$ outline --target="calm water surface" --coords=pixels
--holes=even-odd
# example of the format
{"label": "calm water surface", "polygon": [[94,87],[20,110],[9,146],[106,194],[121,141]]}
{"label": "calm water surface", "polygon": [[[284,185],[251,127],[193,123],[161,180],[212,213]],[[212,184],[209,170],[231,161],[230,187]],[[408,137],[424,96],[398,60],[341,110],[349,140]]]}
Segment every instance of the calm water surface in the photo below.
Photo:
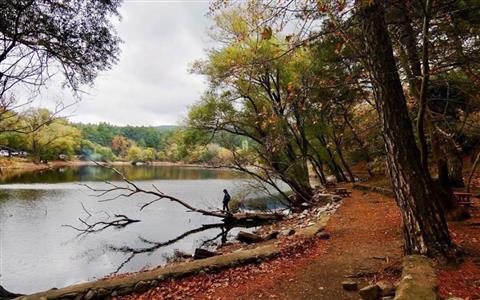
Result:
{"label": "calm water surface", "polygon": [[[0,187],[0,285],[11,291],[29,293],[103,277],[109,274],[136,271],[165,263],[176,249],[190,253],[206,241],[221,235],[222,229],[216,228],[195,232],[201,225],[219,223],[218,219],[188,212],[178,205],[165,201],[159,201],[140,212],[139,207],[153,198],[149,196],[122,197],[112,202],[98,202],[98,198],[92,196],[92,192],[78,184],[83,183],[95,187],[104,187],[103,180],[120,181],[112,170],[90,166],[22,174],[2,181]],[[222,189],[227,188],[233,196],[239,193],[246,181],[237,174],[227,170],[150,166],[128,167],[120,168],[129,178],[136,181],[140,186],[148,188],[154,184],[164,192],[185,200],[195,206],[205,208],[221,208]],[[124,214],[141,221],[120,229],[109,228],[101,232],[79,236],[75,230],[61,226],[67,224],[82,227],[78,217],[90,223],[100,220],[105,220],[116,214]],[[134,254],[127,248],[144,249],[142,253]],[[227,233],[230,238],[240,230],[234,228]],[[177,237],[190,231],[186,238],[175,241]],[[81,202],[92,215],[88,215],[82,208]]]}

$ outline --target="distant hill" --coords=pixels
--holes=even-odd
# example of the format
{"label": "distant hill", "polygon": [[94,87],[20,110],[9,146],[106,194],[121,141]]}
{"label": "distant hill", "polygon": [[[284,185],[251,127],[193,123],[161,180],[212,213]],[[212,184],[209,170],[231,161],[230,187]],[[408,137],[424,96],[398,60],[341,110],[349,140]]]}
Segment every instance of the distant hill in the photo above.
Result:
{"label": "distant hill", "polygon": [[176,125],[160,125],[156,126],[152,126],[155,128],[159,129],[161,131],[171,131],[176,130],[182,128],[182,126]]}
{"label": "distant hill", "polygon": [[157,149],[162,148],[167,137],[172,134],[175,130],[182,128],[181,126],[175,125],[143,126],[133,126],[129,125],[125,126],[118,126],[103,122],[96,124],[86,124],[78,123],[73,125],[82,130],[82,138],[103,146],[110,147],[112,139],[117,135],[122,135],[129,139],[134,141],[142,147],[149,147]]}

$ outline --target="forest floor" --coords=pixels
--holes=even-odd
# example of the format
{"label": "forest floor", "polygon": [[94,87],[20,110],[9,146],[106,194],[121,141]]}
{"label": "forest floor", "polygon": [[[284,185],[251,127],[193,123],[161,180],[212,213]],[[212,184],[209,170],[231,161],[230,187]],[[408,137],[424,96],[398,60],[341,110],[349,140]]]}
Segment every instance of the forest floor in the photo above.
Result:
{"label": "forest floor", "polygon": [[465,253],[463,261],[460,265],[450,266],[440,266],[438,273],[439,293],[442,298],[447,298],[452,296],[461,297],[467,300],[480,300],[480,204],[478,199],[471,211],[472,218],[461,222],[451,222],[449,226],[453,240]]}
{"label": "forest floor", "polygon": [[123,297],[122,299],[358,299],[358,293],[343,291],[342,282],[346,280],[356,280],[361,287],[371,281],[384,280],[392,282],[398,280],[401,272],[402,243],[401,236],[400,217],[394,201],[390,198],[378,194],[353,191],[352,197],[344,199],[342,205],[331,218],[325,231],[330,235],[330,239],[317,239],[307,243],[275,259],[255,265],[250,265],[229,269],[216,274],[204,274],[178,280],[170,280],[145,293]]}
{"label": "forest floor", "polygon": [[[400,215],[393,199],[382,195],[353,190],[352,197],[344,199],[342,205],[331,218],[325,231],[330,235],[330,239],[317,239],[300,244],[275,259],[257,264],[242,266],[225,270],[215,274],[203,274],[176,280],[172,279],[142,294],[129,295],[121,298],[125,300],[138,299],[359,299],[358,293],[345,291],[342,287],[342,282],[348,280],[356,281],[360,287],[380,280],[395,283],[401,276],[402,238]],[[474,212],[474,217],[466,222],[458,222],[450,224],[454,241],[463,248],[466,254],[464,262],[457,266],[439,266],[438,278],[440,296],[444,298],[456,296],[469,300],[480,299],[480,216]]]}

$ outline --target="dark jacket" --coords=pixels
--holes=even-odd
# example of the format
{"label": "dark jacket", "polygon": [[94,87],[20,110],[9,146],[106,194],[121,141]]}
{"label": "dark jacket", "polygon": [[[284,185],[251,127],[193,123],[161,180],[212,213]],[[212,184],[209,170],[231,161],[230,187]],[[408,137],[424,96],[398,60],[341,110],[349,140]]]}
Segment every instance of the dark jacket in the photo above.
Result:
{"label": "dark jacket", "polygon": [[223,203],[228,203],[231,199],[230,195],[227,193],[226,192],[223,199]]}

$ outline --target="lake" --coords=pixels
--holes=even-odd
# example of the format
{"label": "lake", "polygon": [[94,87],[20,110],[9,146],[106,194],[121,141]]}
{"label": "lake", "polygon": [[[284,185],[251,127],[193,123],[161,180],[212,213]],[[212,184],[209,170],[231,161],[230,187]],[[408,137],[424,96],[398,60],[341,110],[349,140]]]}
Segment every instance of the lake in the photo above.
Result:
{"label": "lake", "polygon": [[[120,183],[120,177],[111,170],[95,166],[85,166],[20,174],[0,181],[0,285],[9,290],[22,293],[30,293],[57,287],[57,288],[106,276],[110,274],[137,271],[166,263],[176,250],[192,253],[196,247],[210,245],[209,239],[218,242],[227,234],[220,228],[204,227],[200,230],[195,230],[203,225],[219,223],[219,219],[188,212],[177,204],[162,200],[140,211],[140,206],[153,198],[144,194],[129,198],[121,197],[114,201],[99,202],[100,198],[93,196],[94,193],[78,183],[86,184],[92,187],[105,187],[105,179]],[[214,209],[221,208],[224,187],[234,197],[240,193],[246,185],[245,178],[230,170],[167,166],[122,166],[119,170],[142,187],[150,188],[154,185],[164,192],[184,200],[195,207]],[[133,223],[123,228],[108,228],[100,232],[81,235],[73,229],[62,225],[84,227],[79,218],[91,223],[98,221],[112,219],[114,214],[124,214],[133,219],[141,219],[139,223]],[[230,240],[240,229],[234,228],[226,235]],[[186,231],[186,237],[178,240]],[[82,208],[82,203],[91,216]]]}

